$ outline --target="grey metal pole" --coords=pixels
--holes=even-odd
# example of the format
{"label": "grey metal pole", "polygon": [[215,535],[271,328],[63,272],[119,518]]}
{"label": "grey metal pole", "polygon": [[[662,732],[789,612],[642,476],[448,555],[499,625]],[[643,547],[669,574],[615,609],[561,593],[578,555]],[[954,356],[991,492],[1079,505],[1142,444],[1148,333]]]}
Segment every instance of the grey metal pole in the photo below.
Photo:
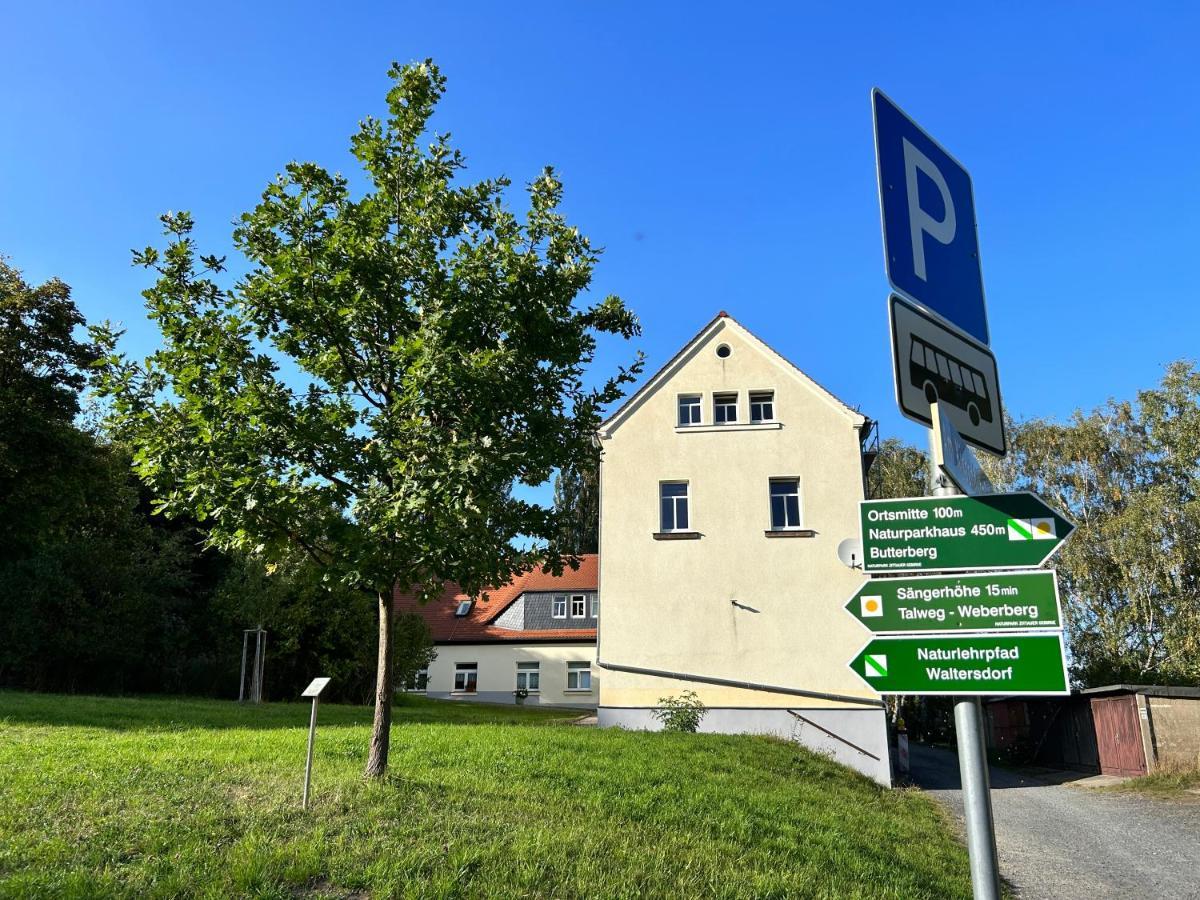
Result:
{"label": "grey metal pole", "polygon": [[[983,732],[981,703],[977,696],[956,700],[954,708],[956,737],[972,887],[974,900],[1000,900],[999,872],[985,741]],[[929,469],[932,496],[953,496],[962,493],[936,468],[934,434],[931,428],[929,434]]]}
{"label": "grey metal pole", "polygon": [[243,630],[243,650],[241,664],[241,671],[239,681],[239,695],[238,699],[239,703],[243,702],[245,694],[245,681],[247,658],[248,649],[249,631]]}
{"label": "grey metal pole", "polygon": [[265,652],[266,648],[267,634],[260,624],[260,650],[258,664],[258,695],[257,702],[262,703],[263,684],[265,672]]}
{"label": "grey metal pole", "polygon": [[959,763],[974,900],[1000,900],[999,876],[986,752],[983,732],[981,703],[977,696],[956,701],[954,710]]}
{"label": "grey metal pole", "polygon": [[302,809],[308,810],[310,786],[317,715],[318,697],[314,695],[313,699],[309,730],[302,805]]}

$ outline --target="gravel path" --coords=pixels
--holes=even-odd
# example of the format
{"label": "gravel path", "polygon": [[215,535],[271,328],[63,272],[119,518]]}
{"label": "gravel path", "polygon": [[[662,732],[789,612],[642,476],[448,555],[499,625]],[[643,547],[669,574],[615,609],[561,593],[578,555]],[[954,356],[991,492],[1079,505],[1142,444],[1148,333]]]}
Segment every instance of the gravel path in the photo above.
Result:
{"label": "gravel path", "polygon": [[[1022,900],[1099,900],[1107,898],[1200,898],[1200,803],[1170,801],[1049,782],[1002,769],[991,768],[992,800],[1001,873]],[[953,752],[915,745],[911,747],[912,779],[951,810],[962,824],[962,806],[957,758]]]}

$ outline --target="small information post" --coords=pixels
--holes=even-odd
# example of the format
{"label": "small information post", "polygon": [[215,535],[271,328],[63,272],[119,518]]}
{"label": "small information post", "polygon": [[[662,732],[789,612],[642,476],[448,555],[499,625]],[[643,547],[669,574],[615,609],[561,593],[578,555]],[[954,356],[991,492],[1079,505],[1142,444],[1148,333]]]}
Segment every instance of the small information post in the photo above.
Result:
{"label": "small information post", "polygon": [[318,703],[320,694],[332,679],[328,677],[317,677],[305,689],[300,696],[312,698],[312,705],[308,738],[304,783],[302,801],[302,809],[308,810],[310,788]]}

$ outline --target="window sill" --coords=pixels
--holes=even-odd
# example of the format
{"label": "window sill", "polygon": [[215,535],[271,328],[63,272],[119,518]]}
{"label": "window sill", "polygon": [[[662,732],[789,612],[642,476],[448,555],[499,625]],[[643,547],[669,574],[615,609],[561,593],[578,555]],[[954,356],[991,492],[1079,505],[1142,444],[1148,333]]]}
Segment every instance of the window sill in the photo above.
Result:
{"label": "window sill", "polygon": [[701,533],[696,531],[687,531],[665,532],[652,532],[653,539],[661,541],[680,540],[695,540],[701,538]]}
{"label": "window sill", "polygon": [[812,529],[775,529],[775,530],[765,530],[765,536],[771,538],[811,538],[816,536],[817,532]]}
{"label": "window sill", "polygon": [[763,423],[738,423],[710,425],[675,426],[675,433],[682,433],[697,432],[706,433],[733,431],[748,431],[777,430],[783,427],[782,422],[765,422]]}
{"label": "window sill", "polygon": [[594,691],[590,688],[586,689],[564,689],[564,694],[590,694]]}
{"label": "window sill", "polygon": [[451,691],[451,696],[476,696],[478,692],[476,691]]}

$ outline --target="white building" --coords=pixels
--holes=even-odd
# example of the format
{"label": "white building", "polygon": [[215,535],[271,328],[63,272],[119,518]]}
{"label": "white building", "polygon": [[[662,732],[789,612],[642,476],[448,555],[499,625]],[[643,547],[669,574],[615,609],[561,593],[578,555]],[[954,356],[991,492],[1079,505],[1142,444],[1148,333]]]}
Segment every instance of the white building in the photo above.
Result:
{"label": "white building", "polygon": [[598,608],[596,555],[584,555],[578,570],[565,569],[559,578],[537,569],[473,601],[452,585],[436,600],[421,606],[410,596],[396,593],[395,611],[418,613],[430,625],[438,656],[415,687],[436,698],[492,702],[594,708],[597,702],[599,678],[594,666]]}
{"label": "white building", "polygon": [[604,676],[598,713],[600,724],[653,729],[659,699],[694,689],[709,709],[702,730],[769,733],[801,741],[887,784],[891,782],[886,723],[881,701],[847,666],[869,637],[843,607],[863,577],[837,559],[838,543],[859,533],[858,503],[864,496],[862,442],[870,423],[722,312],[603,424],[600,499],[600,595],[603,608],[597,663]]}

